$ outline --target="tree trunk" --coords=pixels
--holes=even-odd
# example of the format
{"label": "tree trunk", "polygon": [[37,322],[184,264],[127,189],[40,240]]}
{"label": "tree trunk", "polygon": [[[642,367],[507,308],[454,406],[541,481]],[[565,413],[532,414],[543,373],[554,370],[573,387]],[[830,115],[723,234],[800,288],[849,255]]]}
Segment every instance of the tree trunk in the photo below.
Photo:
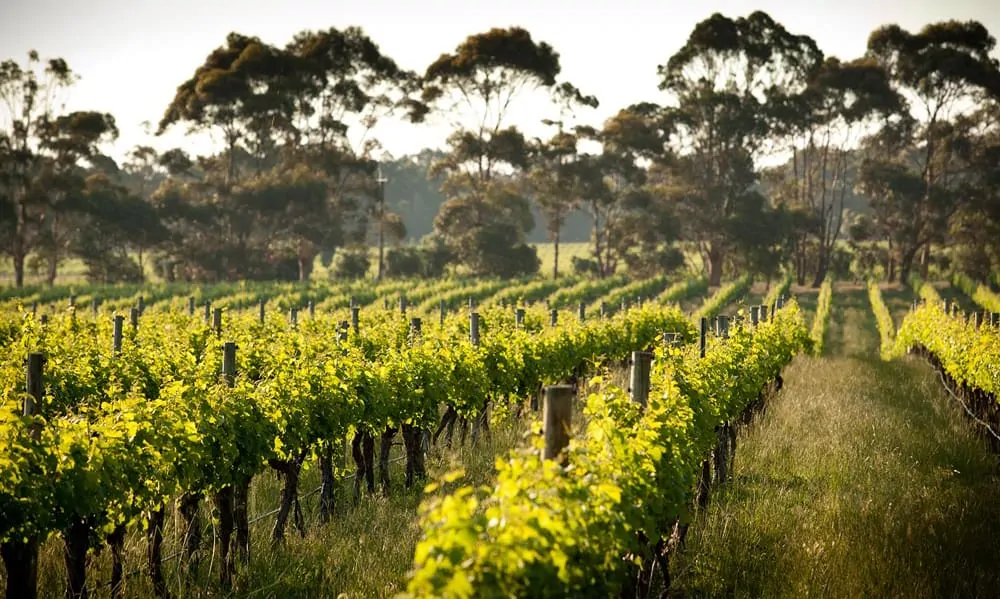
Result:
{"label": "tree trunk", "polygon": [[909,279],[917,252],[917,247],[903,252],[901,256],[899,272],[899,279],[902,284],[907,285],[909,284]]}
{"label": "tree trunk", "polygon": [[298,494],[298,487],[301,464],[298,460],[284,461],[272,460],[270,465],[280,473],[284,480],[279,509],[272,532],[272,540],[275,544],[284,542],[284,533],[288,518],[292,513]]}
{"label": "tree trunk", "polygon": [[24,282],[24,267],[27,251],[26,233],[27,223],[27,212],[22,195],[22,200],[17,203],[17,220],[15,233],[12,246],[12,255],[15,274],[15,286],[22,289]]}
{"label": "tree trunk", "polygon": [[553,279],[555,280],[559,278],[559,254],[560,234],[558,228],[554,233],[553,239],[554,247]]}
{"label": "tree trunk", "polygon": [[715,287],[720,286],[723,272],[723,264],[724,254],[714,243],[708,250],[709,285]]}
{"label": "tree trunk", "polygon": [[145,283],[146,279],[145,274],[143,256],[143,248],[141,245],[137,248],[138,250],[138,263],[140,274],[140,283]]}
{"label": "tree trunk", "polygon": [[50,287],[54,286],[55,280],[57,276],[58,262],[58,251],[53,247],[52,253],[49,257],[47,267],[46,284]]}
{"label": "tree trunk", "polygon": [[923,280],[929,280],[929,270],[931,259],[931,244],[929,243],[924,245],[921,251],[920,266],[921,264],[921,276]]}
{"label": "tree trunk", "polygon": [[811,286],[814,288],[819,288],[825,279],[829,268],[829,257],[827,252],[821,245],[818,261],[816,273]]}
{"label": "tree trunk", "polygon": [[9,541],[0,545],[0,552],[6,573],[6,599],[37,599],[38,537],[31,536],[26,542],[14,541]]}

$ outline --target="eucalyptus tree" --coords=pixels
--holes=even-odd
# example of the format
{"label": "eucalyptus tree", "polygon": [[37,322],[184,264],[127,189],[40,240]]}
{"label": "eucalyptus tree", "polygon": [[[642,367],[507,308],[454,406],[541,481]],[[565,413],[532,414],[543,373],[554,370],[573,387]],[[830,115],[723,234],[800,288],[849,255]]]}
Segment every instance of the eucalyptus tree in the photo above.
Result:
{"label": "eucalyptus tree", "polygon": [[822,63],[822,53],[810,37],[791,33],[765,13],[758,11],[746,17],[730,18],[717,13],[696,25],[687,41],[658,71],[661,78],[660,88],[670,95],[663,122],[675,158],[670,170],[675,182],[675,199],[686,237],[699,244],[712,286],[720,284],[725,257],[738,241],[733,235],[741,230],[729,224],[735,217],[747,218],[746,210],[740,208],[741,201],[754,204],[754,187],[758,181],[757,159],[772,151],[776,122],[775,114],[783,104],[782,98],[798,93],[806,87],[809,77]]}
{"label": "eucalyptus tree", "polygon": [[520,130],[508,124],[511,110],[523,96],[539,92],[550,97],[576,89],[571,86],[560,86],[556,80],[561,70],[558,54],[549,44],[536,40],[522,27],[493,29],[469,36],[453,52],[443,54],[425,69],[422,100],[433,113],[450,117],[455,130],[448,140],[449,154],[432,167],[431,176],[444,176],[443,193],[447,199],[435,220],[435,229],[454,250],[459,260],[476,273],[508,276],[538,270],[538,260],[533,249],[524,243],[526,233],[535,227],[529,204],[519,178],[529,167],[530,144]]}
{"label": "eucalyptus tree", "polygon": [[873,202],[882,203],[879,213],[884,228],[890,231],[901,280],[907,282],[918,253],[925,274],[929,265],[930,244],[944,237],[952,217],[960,210],[966,198],[963,192],[966,164],[958,150],[968,143],[954,121],[988,99],[1000,99],[1000,68],[992,54],[997,41],[980,22],[945,21],[930,24],[914,33],[895,25],[887,25],[874,30],[869,37],[867,54],[888,71],[894,89],[907,101],[910,111],[898,126],[884,127],[871,141],[875,149],[862,166],[862,181]]}

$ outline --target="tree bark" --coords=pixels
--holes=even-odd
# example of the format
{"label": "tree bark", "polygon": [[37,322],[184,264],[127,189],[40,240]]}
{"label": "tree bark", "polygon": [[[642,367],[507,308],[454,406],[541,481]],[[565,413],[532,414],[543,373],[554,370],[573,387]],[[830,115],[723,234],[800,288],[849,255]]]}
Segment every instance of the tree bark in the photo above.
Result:
{"label": "tree bark", "polygon": [[553,279],[556,280],[559,278],[559,256],[560,234],[558,228],[554,233],[553,237],[554,249]]}
{"label": "tree bark", "polygon": [[717,245],[713,243],[708,250],[709,285],[715,287],[720,286],[723,272],[723,264],[724,254]]}

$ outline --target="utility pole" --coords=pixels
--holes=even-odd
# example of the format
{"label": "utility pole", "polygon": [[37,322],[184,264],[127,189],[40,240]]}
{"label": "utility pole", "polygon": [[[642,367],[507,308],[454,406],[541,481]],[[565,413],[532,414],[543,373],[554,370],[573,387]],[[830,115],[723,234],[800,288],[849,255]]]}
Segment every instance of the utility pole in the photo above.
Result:
{"label": "utility pole", "polygon": [[378,164],[376,174],[378,209],[378,261],[377,280],[381,281],[383,276],[384,264],[384,225],[385,203],[385,184],[387,181],[381,170],[381,166]]}

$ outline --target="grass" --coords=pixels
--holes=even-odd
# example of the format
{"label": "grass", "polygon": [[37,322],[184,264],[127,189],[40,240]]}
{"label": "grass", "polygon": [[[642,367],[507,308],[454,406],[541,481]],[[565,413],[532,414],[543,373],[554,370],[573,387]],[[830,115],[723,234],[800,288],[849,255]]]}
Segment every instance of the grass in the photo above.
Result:
{"label": "grass", "polygon": [[[785,371],[785,389],[773,400],[764,418],[741,440],[735,463],[733,480],[715,494],[709,508],[693,522],[686,551],[676,557],[673,567],[678,596],[701,597],[969,597],[994,595],[1000,576],[994,567],[1000,558],[1000,511],[996,508],[1000,490],[996,458],[968,426],[928,366],[911,359],[883,363],[877,358],[878,333],[863,289],[838,289],[826,348],[841,355],[821,359],[800,357]],[[905,311],[906,295],[889,289],[886,300],[893,312]]]}

